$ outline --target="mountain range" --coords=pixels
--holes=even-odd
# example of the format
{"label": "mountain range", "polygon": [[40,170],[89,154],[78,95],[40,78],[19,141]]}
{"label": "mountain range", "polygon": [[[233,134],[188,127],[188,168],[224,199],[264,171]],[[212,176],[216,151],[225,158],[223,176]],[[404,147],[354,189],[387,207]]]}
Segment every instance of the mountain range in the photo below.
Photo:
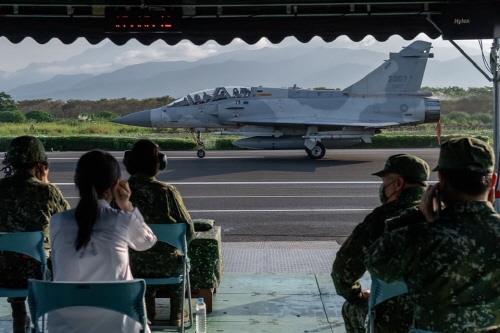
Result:
{"label": "mountain range", "polygon": [[[179,97],[193,91],[227,85],[286,87],[296,85],[306,88],[320,87],[343,88],[357,81],[388,58],[388,54],[379,50],[357,48],[333,47],[322,45],[271,47],[249,50],[237,50],[220,53],[194,61],[178,61],[146,62],[128,65],[116,60],[134,50],[132,45],[121,48],[111,48],[105,46],[89,49],[78,55],[59,62],[32,64],[25,68],[12,73],[0,72],[0,91],[5,90],[17,100],[45,98],[64,99],[139,98],[155,97],[169,95],[175,97]],[[433,50],[436,55],[436,59],[430,59],[425,73],[423,85],[436,87],[445,86],[458,86],[467,87],[488,85],[488,83],[464,57],[439,56],[439,52],[446,50],[438,48]],[[473,56],[477,62],[481,61],[480,56]]]}

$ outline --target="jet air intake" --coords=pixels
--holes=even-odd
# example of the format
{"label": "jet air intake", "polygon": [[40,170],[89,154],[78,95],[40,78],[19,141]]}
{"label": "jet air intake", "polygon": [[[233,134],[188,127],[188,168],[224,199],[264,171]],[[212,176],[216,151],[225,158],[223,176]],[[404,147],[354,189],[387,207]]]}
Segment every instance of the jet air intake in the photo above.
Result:
{"label": "jet air intake", "polygon": [[427,123],[434,123],[439,121],[440,119],[440,101],[436,99],[425,98],[425,115],[424,122]]}

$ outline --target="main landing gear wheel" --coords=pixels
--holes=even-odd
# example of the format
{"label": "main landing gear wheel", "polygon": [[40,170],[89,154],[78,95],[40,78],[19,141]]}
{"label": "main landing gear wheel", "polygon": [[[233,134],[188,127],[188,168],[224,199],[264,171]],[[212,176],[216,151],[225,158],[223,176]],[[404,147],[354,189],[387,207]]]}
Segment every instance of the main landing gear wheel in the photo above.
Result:
{"label": "main landing gear wheel", "polygon": [[197,157],[200,158],[204,158],[206,154],[205,149],[205,145],[201,137],[201,132],[199,131],[195,131],[193,128],[192,133],[198,150],[197,151]]}
{"label": "main landing gear wheel", "polygon": [[310,159],[321,159],[325,156],[326,152],[326,149],[322,143],[318,142],[317,142],[315,146],[311,149],[305,148],[306,152]]}
{"label": "main landing gear wheel", "polygon": [[200,148],[197,152],[198,159],[199,158],[204,158],[206,154],[205,150],[201,149]]}

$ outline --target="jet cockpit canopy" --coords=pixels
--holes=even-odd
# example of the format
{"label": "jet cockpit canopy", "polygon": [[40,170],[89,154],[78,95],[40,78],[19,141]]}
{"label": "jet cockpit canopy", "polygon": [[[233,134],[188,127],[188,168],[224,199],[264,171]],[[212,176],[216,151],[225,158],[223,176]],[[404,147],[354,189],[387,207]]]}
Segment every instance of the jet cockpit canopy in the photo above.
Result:
{"label": "jet cockpit canopy", "polygon": [[176,107],[194,105],[206,103],[213,101],[217,101],[225,99],[236,98],[243,98],[251,96],[251,89],[246,87],[232,86],[226,87],[220,87],[213,89],[208,89],[195,92],[191,93],[168,104],[167,107]]}

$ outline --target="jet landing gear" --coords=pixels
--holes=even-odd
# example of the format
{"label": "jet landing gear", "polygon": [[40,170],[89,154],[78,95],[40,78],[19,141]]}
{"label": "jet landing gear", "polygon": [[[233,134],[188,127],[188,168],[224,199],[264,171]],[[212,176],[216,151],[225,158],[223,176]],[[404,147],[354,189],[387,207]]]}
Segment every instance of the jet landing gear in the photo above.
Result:
{"label": "jet landing gear", "polygon": [[206,156],[205,147],[204,143],[201,137],[201,132],[199,131],[192,131],[197,148],[197,157],[199,158],[203,158]]}
{"label": "jet landing gear", "polygon": [[326,152],[326,148],[325,147],[321,142],[317,142],[315,146],[310,149],[306,147],[305,149],[308,156],[312,159],[321,159],[325,156]]}

